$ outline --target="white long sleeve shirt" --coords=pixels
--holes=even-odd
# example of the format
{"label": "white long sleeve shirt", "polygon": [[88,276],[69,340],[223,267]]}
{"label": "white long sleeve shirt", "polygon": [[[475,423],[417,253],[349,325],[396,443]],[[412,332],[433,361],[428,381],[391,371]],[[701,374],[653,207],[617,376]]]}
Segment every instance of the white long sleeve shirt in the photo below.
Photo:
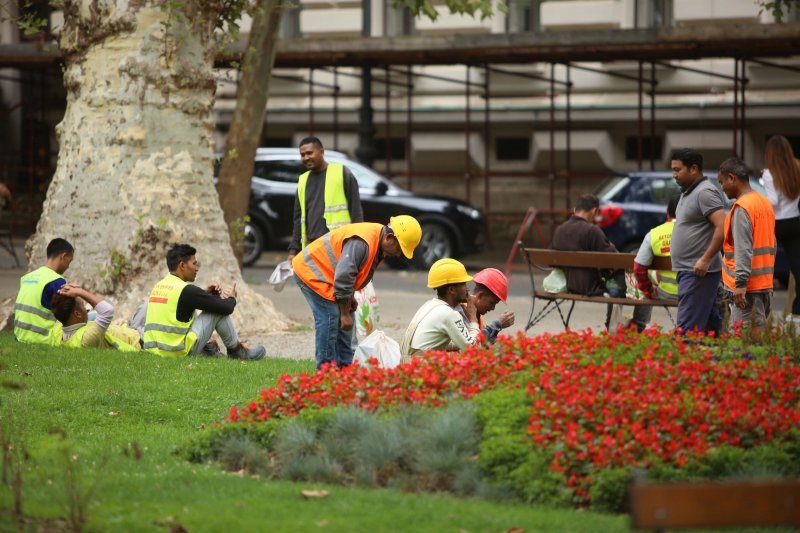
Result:
{"label": "white long sleeve shirt", "polygon": [[772,205],[775,213],[776,220],[781,220],[794,218],[800,216],[800,207],[798,207],[798,198],[790,199],[777,190],[774,184],[773,178],[769,170],[765,169],[762,174],[762,180],[765,190],[766,196]]}
{"label": "white long sleeve shirt", "polygon": [[411,322],[412,326],[419,321],[415,330],[410,326],[406,333],[406,337],[411,336],[409,345],[413,352],[423,352],[429,350],[461,350],[475,343],[480,330],[478,322],[471,322],[467,324],[461,314],[440,299],[435,298],[425,303],[417,312]]}

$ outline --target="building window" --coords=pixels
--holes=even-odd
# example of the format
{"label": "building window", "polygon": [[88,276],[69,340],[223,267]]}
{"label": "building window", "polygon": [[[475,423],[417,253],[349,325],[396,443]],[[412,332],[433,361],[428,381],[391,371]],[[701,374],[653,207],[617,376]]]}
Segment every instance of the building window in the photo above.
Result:
{"label": "building window", "polygon": [[261,146],[265,147],[274,148],[294,148],[295,146],[290,137],[266,137],[262,139]]}
{"label": "building window", "polygon": [[[642,160],[648,160],[652,159],[660,161],[662,157],[663,141],[662,137],[656,137],[652,139],[649,137],[642,137]],[[626,137],[625,146],[625,159],[628,161],[638,161],[638,137],[634,136]]]}
{"label": "building window", "polygon": [[531,142],[529,137],[499,137],[495,139],[495,147],[496,159],[499,161],[530,161],[530,154]]}
{"label": "building window", "polygon": [[379,159],[385,160],[389,159],[394,160],[406,160],[406,139],[393,137],[389,139],[388,147],[389,157],[387,157],[387,144],[386,139],[374,139],[374,146]]}

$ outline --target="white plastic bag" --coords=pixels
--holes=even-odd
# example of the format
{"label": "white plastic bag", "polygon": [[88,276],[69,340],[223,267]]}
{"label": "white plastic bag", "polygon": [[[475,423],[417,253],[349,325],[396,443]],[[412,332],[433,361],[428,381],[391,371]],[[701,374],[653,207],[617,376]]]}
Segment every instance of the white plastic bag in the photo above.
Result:
{"label": "white plastic bag", "polygon": [[558,268],[554,268],[548,276],[544,279],[542,284],[544,291],[552,293],[563,293],[567,292],[567,281],[564,272]]}
{"label": "white plastic bag", "polygon": [[393,368],[400,364],[401,358],[401,353],[399,344],[394,340],[389,337],[381,330],[374,330],[367,338],[360,342],[355,351],[354,355],[359,364],[369,367],[369,359],[377,358],[379,368]]}
{"label": "white plastic bag", "polygon": [[356,312],[356,331],[359,338],[363,338],[369,335],[380,326],[380,321],[379,306],[373,283],[370,281],[366,286],[354,293],[354,297],[358,305]]}
{"label": "white plastic bag", "polygon": [[268,284],[272,285],[277,292],[281,291],[289,278],[293,275],[293,269],[290,261],[286,260],[278,264],[268,279]]}

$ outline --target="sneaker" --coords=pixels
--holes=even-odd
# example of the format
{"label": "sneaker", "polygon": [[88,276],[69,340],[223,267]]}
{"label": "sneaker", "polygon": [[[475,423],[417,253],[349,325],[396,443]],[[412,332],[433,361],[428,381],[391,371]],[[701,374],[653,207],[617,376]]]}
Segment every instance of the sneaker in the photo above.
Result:
{"label": "sneaker", "polygon": [[227,355],[229,359],[250,360],[259,360],[265,357],[266,351],[263,346],[259,345],[251,349],[246,348],[245,345],[240,342],[235,348],[227,348]]}

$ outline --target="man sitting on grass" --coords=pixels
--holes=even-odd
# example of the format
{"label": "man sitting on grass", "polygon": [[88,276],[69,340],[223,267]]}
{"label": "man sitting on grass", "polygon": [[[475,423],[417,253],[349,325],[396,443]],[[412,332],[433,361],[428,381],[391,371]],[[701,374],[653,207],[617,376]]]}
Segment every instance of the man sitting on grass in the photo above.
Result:
{"label": "man sitting on grass", "polygon": [[[115,348],[122,351],[140,351],[138,332],[125,326],[111,326],[110,323],[114,315],[114,307],[108,302],[96,295],[78,286],[69,284],[64,286],[52,297],[52,307],[53,313],[63,326],[63,332],[61,337],[62,345],[77,348]],[[94,320],[89,321],[85,303],[91,305],[97,314]]]}
{"label": "man sitting on grass", "polygon": [[[252,360],[262,359],[267,351],[261,345],[249,350],[239,340],[230,315],[234,311],[237,295],[235,285],[223,291],[218,283],[212,283],[204,290],[192,284],[195,280],[199,269],[195,248],[187,244],[176,244],[167,252],[166,261],[170,273],[155,285],[147,303],[143,343],[145,349],[163,357],[180,357],[190,355],[218,356],[219,350],[214,343],[209,342],[215,330],[226,347],[228,357],[233,359]],[[203,311],[196,317],[195,310]]]}

